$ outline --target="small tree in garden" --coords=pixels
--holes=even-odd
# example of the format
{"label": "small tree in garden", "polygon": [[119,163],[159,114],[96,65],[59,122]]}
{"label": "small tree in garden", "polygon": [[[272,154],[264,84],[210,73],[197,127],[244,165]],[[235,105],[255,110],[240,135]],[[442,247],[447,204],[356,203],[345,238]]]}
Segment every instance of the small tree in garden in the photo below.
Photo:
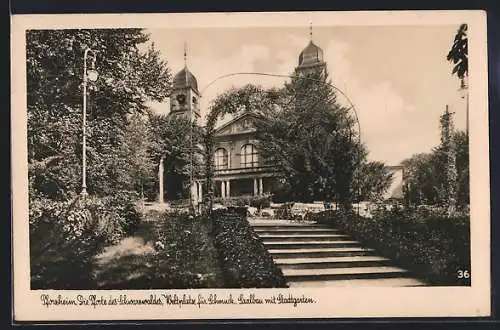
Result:
{"label": "small tree in garden", "polygon": [[442,115],[440,119],[441,129],[441,142],[440,149],[444,156],[445,165],[444,178],[444,202],[450,216],[456,210],[457,189],[457,180],[456,157],[456,153],[453,136],[454,127],[452,118],[447,105],[445,114]]}

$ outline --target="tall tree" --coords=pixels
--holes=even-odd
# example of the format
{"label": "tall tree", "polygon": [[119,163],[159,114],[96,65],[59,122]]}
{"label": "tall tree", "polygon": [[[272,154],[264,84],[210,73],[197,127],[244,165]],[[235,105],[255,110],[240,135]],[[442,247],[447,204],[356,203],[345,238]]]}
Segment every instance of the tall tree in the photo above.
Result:
{"label": "tall tree", "polygon": [[462,81],[468,74],[468,42],[467,31],[468,27],[467,24],[461,24],[454,38],[453,44],[450,50],[447,55],[447,60],[453,63],[453,67],[452,74],[456,74],[458,78]]}
{"label": "tall tree", "polygon": [[286,84],[283,91],[284,96],[281,102],[268,113],[269,120],[263,121],[259,128],[260,150],[273,162],[280,165],[284,175],[284,179],[290,186],[296,200],[309,201],[316,199],[330,200],[335,198],[344,208],[350,208],[352,200],[358,195],[353,181],[356,173],[366,156],[366,149],[360,144],[355,119],[348,108],[342,106],[337,102],[335,90],[331,85],[326,74],[318,71],[310,74],[306,77],[293,77],[290,83]]}
{"label": "tall tree", "polygon": [[33,165],[51,160],[43,170],[31,171],[33,186],[42,193],[53,198],[64,199],[81,189],[82,122],[82,93],[84,50],[89,47],[94,51],[89,58],[88,66],[94,65],[99,75],[96,82],[88,85],[88,136],[88,176],[89,192],[100,195],[111,194],[119,185],[118,165],[124,160],[119,158],[116,152],[120,147],[128,124],[128,115],[146,111],[148,100],[161,101],[169,94],[171,75],[166,62],[160,59],[159,53],[152,46],[144,52],[140,50],[142,45],[148,41],[148,36],[140,29],[95,29],[91,30],[31,30],[26,33],[27,49],[28,141],[29,163]]}
{"label": "tall tree", "polygon": [[393,175],[390,169],[382,162],[375,161],[373,162],[364,162],[356,173],[355,179],[353,180],[355,185],[359,185],[358,189],[360,193],[359,200],[378,202],[382,200],[385,192],[387,191],[391,184],[393,179]]}

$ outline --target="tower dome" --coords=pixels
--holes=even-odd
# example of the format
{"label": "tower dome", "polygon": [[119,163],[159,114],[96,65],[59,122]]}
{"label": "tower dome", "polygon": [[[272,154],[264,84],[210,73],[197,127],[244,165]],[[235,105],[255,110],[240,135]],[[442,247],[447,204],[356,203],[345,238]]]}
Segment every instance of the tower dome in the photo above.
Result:
{"label": "tower dome", "polygon": [[197,81],[194,75],[189,71],[187,67],[184,67],[181,71],[176,74],[173,80],[173,88],[175,89],[190,88],[197,92],[198,94],[198,86]]}
{"label": "tower dome", "polygon": [[323,63],[323,51],[321,48],[314,44],[312,40],[311,40],[307,46],[302,51],[299,56],[299,66],[308,66]]}

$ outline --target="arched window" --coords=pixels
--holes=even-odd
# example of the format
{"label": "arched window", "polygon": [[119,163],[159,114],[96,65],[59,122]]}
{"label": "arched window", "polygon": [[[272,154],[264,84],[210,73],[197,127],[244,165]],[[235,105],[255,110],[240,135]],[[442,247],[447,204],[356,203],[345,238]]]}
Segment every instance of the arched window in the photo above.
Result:
{"label": "arched window", "polygon": [[228,155],[227,151],[223,148],[218,148],[215,152],[215,166],[217,170],[222,169],[227,169],[228,167]]}
{"label": "arched window", "polygon": [[241,151],[241,166],[244,167],[257,167],[258,165],[258,152],[254,145],[252,144],[246,144],[242,146]]}

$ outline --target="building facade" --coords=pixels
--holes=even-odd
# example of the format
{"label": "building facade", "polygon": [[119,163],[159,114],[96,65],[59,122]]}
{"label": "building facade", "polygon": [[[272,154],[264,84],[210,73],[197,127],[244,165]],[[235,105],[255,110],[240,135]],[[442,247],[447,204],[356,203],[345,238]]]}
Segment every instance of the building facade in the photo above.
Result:
{"label": "building facade", "polygon": [[[254,122],[260,118],[250,110],[243,110],[231,120],[216,129],[214,155],[215,171],[214,175],[215,191],[215,196],[225,198],[233,196],[252,195],[260,195],[273,192],[274,187],[278,186],[280,174],[277,167],[270,164],[266,164],[259,153]],[[170,112],[168,116],[173,118],[182,116],[199,125],[200,116],[198,84],[196,78],[186,66],[174,76],[173,89],[170,99]],[[312,37],[308,44],[299,55],[298,64],[294,72],[298,76],[306,76],[312,73],[326,74],[326,65],[323,55],[323,50],[313,43]],[[204,190],[203,180],[195,179],[191,182],[191,197],[195,204],[202,201]],[[399,168],[393,166],[398,182],[393,183],[390,190],[394,192],[402,179]]]}

